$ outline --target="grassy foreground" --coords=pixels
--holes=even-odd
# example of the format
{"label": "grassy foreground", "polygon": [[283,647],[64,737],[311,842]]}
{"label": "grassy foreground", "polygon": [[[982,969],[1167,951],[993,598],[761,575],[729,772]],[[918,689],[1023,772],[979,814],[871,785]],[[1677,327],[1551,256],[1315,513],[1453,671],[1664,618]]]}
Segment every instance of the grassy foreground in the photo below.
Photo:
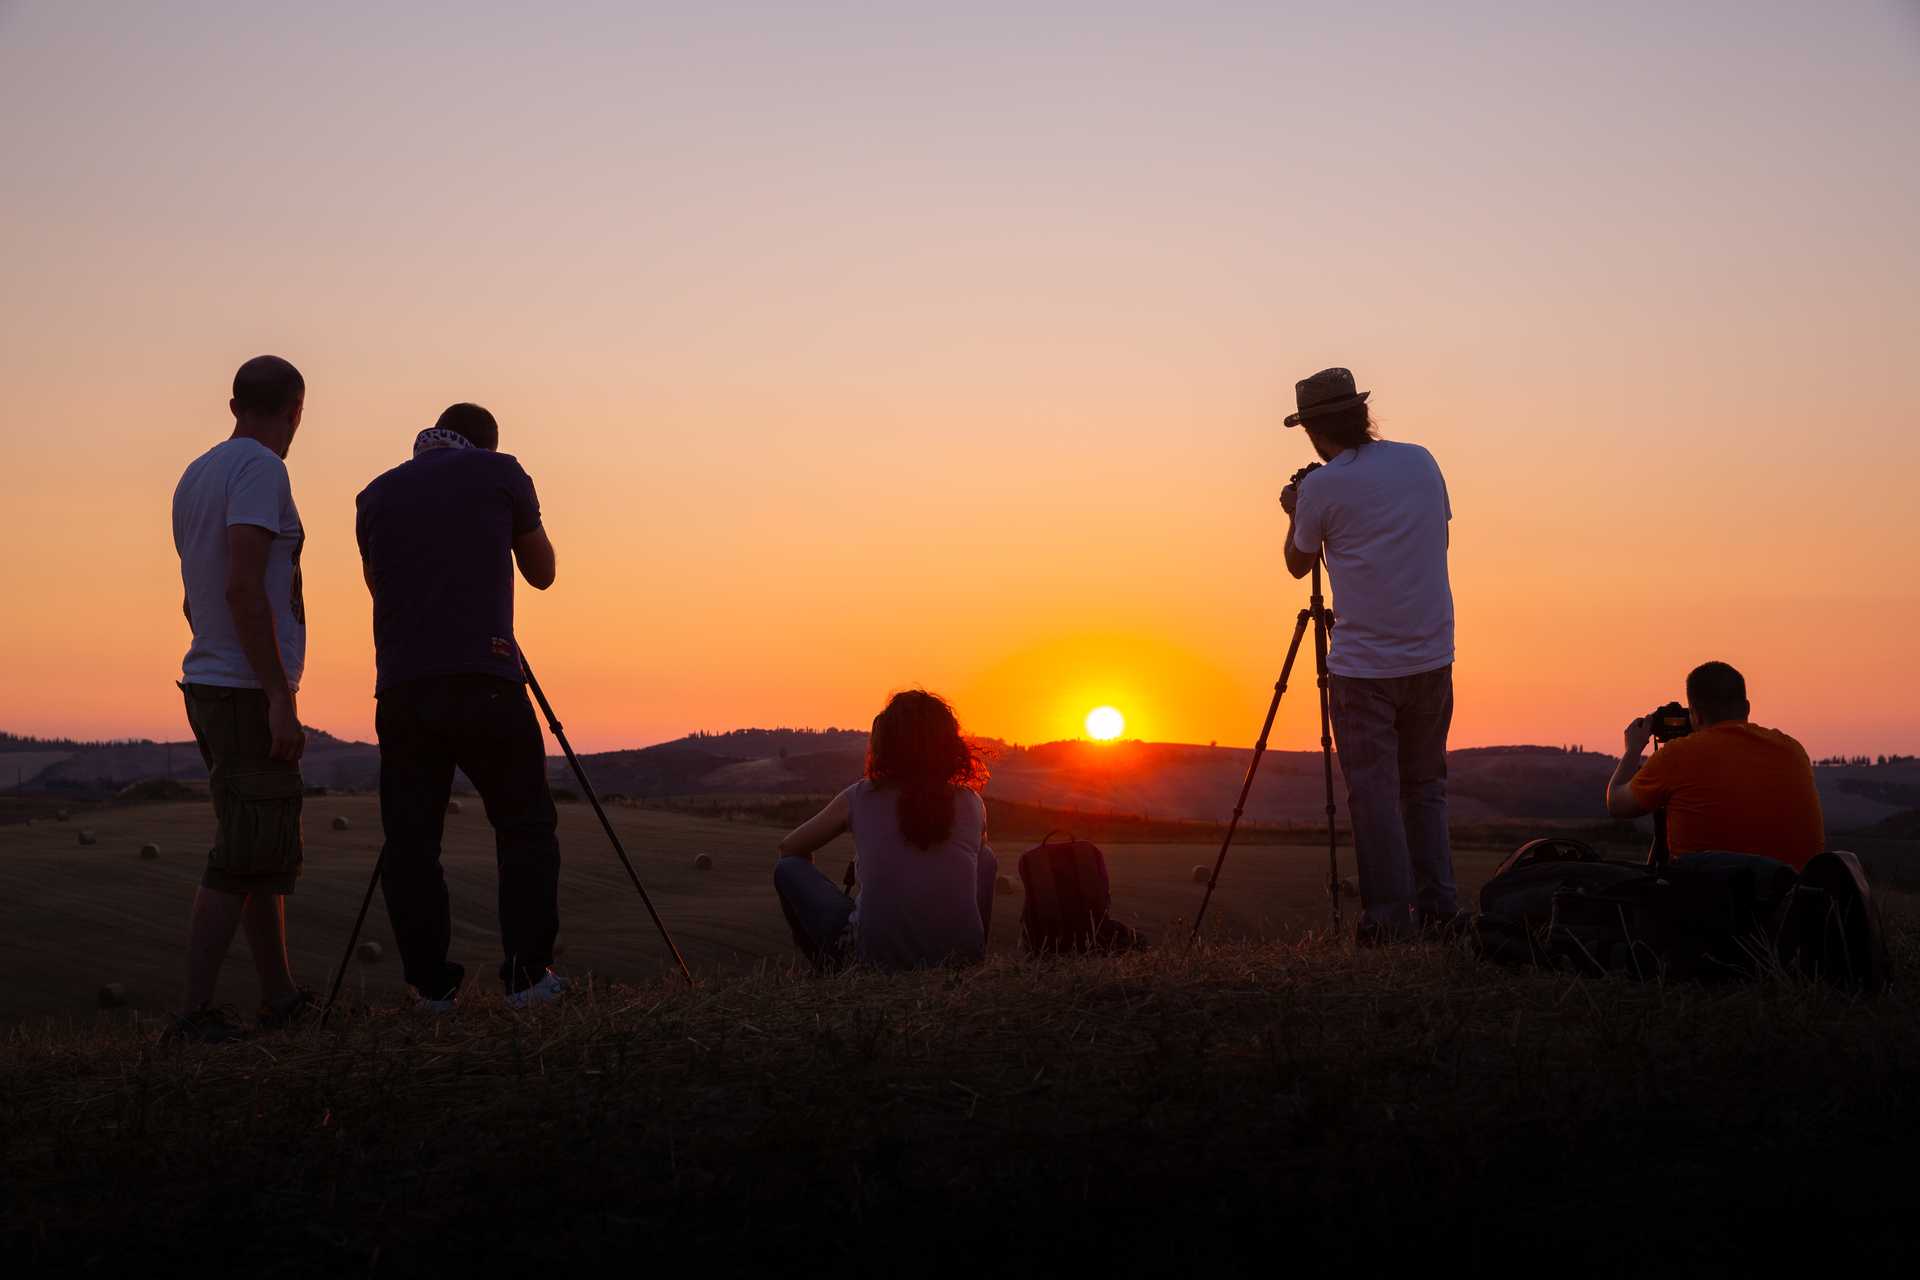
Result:
{"label": "grassy foreground", "polygon": [[[11,1031],[0,1050],[0,1141],[5,1153],[4,1251],[10,1261],[65,1271],[162,1274],[197,1265],[267,1276],[581,1272],[617,1265],[665,1275],[878,1273],[1267,1275],[1292,1267],[1368,1274],[1394,1264],[1587,1275],[1678,1269],[1725,1275],[1800,1253],[1882,1274],[1916,1260],[1909,1171],[1920,1123],[1920,1006],[1905,989],[1870,1003],[1795,982],[1709,989],[1502,972],[1441,946],[1371,952],[1313,939],[1040,964],[1002,956],[969,973],[815,979],[772,968],[699,986],[597,987],[557,1008],[519,1015],[486,996],[447,1020],[362,1007],[328,1028],[221,1047],[161,1048],[137,1028]],[[1920,959],[1914,929],[1903,923],[1894,941],[1906,972]]]}

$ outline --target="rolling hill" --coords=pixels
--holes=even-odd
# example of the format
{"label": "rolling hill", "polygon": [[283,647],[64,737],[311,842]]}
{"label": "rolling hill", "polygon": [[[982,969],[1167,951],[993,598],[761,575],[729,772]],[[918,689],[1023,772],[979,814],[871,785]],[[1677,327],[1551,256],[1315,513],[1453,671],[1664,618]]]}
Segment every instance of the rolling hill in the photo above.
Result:
{"label": "rolling hill", "polygon": [[[1163,743],[1066,741],[1027,746],[985,741],[993,775],[988,794],[1001,801],[1085,813],[1138,815],[1158,819],[1214,821],[1228,816],[1251,755],[1248,748]],[[590,754],[583,759],[599,792],[633,798],[806,796],[830,793],[860,776],[867,736],[858,730],[749,729],[697,735],[647,747]],[[1616,760],[1611,756],[1555,747],[1514,746],[1463,749],[1449,753],[1450,794],[1454,824],[1587,822],[1599,819],[1599,797]],[[0,754],[0,792],[105,800],[132,784],[159,777],[201,783],[205,771],[191,742],[43,743],[9,738]],[[1821,765],[1816,772],[1831,832],[1900,828],[1920,806],[1920,760],[1902,759],[1876,764]],[[1313,826],[1322,820],[1321,760],[1317,752],[1272,751],[1264,758],[1246,820],[1269,825]],[[310,785],[341,791],[372,791],[378,786],[377,748],[311,730],[304,771]],[[555,787],[577,788],[562,758],[548,761]],[[1336,803],[1344,822],[1344,788],[1336,776]]]}

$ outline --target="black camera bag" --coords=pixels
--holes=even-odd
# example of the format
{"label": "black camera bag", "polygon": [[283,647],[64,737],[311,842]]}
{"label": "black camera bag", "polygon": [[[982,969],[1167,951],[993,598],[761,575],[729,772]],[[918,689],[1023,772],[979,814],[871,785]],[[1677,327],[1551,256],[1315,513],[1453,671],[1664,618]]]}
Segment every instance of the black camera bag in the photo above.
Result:
{"label": "black camera bag", "polygon": [[1603,885],[1565,883],[1554,892],[1546,939],[1549,952],[1570,967],[1590,973],[1625,973],[1641,978],[1660,976],[1683,979],[1756,976],[1771,966],[1778,915],[1797,878],[1790,866],[1772,859],[1735,853],[1700,853],[1657,868],[1642,864],[1639,875]]}
{"label": "black camera bag", "polygon": [[1618,973],[1636,977],[1707,978],[1752,976],[1776,963],[1782,921],[1798,879],[1792,868],[1774,859],[1734,853],[1697,853],[1662,866],[1604,858],[1578,840],[1557,838],[1530,842],[1509,858],[1483,888],[1476,932],[1484,955],[1499,962],[1543,964],[1590,974]]}

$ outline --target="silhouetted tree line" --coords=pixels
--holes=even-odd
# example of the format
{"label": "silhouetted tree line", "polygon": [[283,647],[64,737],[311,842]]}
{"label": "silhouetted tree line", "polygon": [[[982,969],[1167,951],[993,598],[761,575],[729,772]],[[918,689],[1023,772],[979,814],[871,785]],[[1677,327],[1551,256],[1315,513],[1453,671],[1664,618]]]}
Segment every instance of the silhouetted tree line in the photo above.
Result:
{"label": "silhouetted tree line", "polygon": [[1861,755],[1853,756],[1829,756],[1815,761],[1816,767],[1881,767],[1913,762],[1920,759],[1914,755],[1888,754],[1881,754],[1876,756]]}
{"label": "silhouetted tree line", "polygon": [[72,750],[105,747],[142,746],[156,745],[152,739],[132,738],[97,740],[78,740],[70,738],[44,738],[0,732],[0,753],[14,753],[47,750]]}
{"label": "silhouetted tree line", "polygon": [[794,735],[825,736],[858,733],[865,734],[863,730],[843,729],[836,726],[823,728],[778,726],[773,728],[747,728],[718,732],[695,730],[687,735],[688,740],[705,741],[751,740],[778,735]]}

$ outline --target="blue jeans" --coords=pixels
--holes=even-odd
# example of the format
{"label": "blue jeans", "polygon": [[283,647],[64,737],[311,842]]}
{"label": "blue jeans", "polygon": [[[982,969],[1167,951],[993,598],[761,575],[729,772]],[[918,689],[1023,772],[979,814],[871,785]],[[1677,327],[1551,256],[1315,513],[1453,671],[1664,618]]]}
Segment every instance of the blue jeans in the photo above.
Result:
{"label": "blue jeans", "polygon": [[846,928],[855,906],[855,901],[807,858],[782,856],[775,865],[774,878],[776,893],[797,945],[818,971],[829,969],[845,962],[851,950]]}
{"label": "blue jeans", "polygon": [[1405,677],[1382,679],[1331,676],[1330,705],[1340,764],[1348,787],[1349,817],[1353,827],[1364,923],[1389,934],[1407,933],[1419,922],[1449,917],[1458,911],[1446,812],[1446,744],[1453,708],[1451,665],[1433,671]]}
{"label": "blue jeans", "polygon": [[[805,857],[781,857],[775,865],[774,887],[795,942],[817,970],[824,971],[846,963],[853,956],[853,941],[846,929],[856,901]],[[978,869],[978,905],[984,929],[990,935],[999,862],[990,848],[982,847]]]}

